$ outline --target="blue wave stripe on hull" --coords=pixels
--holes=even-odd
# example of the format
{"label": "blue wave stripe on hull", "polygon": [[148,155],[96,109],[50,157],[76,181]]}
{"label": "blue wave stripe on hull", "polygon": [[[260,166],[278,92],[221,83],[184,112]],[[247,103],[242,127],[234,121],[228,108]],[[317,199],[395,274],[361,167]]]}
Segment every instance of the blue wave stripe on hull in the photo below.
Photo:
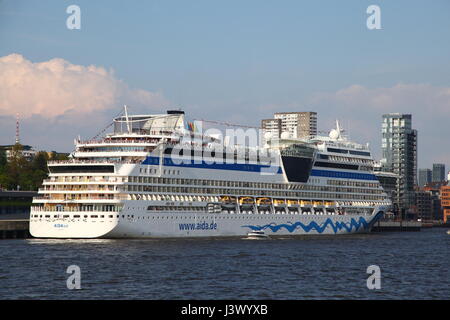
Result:
{"label": "blue wave stripe on hull", "polygon": [[305,224],[301,222],[297,222],[292,224],[277,224],[273,223],[261,226],[245,225],[241,227],[249,228],[254,231],[262,231],[268,229],[275,233],[283,228],[290,232],[290,233],[294,232],[297,228],[301,228],[307,233],[314,229],[319,233],[323,233],[329,225],[333,230],[335,234],[336,233],[344,228],[347,232],[351,232],[355,227],[354,231],[358,231],[362,226],[365,229],[369,229],[382,215],[382,213],[377,213],[369,223],[363,218],[365,217],[360,217],[357,222],[354,218],[351,218],[350,222],[341,222],[337,221],[335,222],[329,217],[323,224],[319,225],[317,222],[313,221],[308,224]]}

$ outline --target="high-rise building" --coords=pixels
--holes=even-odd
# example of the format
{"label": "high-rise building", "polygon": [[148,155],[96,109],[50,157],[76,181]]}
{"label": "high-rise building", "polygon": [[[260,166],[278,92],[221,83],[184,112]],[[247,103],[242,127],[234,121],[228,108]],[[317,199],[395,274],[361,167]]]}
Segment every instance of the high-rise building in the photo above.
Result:
{"label": "high-rise building", "polygon": [[270,133],[270,137],[276,138],[280,138],[281,136],[281,119],[263,119],[262,122],[261,126],[263,131],[263,145],[265,144],[266,136],[267,133]]}
{"label": "high-rise building", "polygon": [[426,168],[424,169],[419,169],[418,180],[418,186],[421,188],[432,181],[432,170],[430,169],[426,169]]}
{"label": "high-rise building", "polygon": [[290,138],[302,138],[317,135],[317,112],[279,112],[274,114],[274,119],[266,119],[262,120],[263,136],[268,132],[272,133],[272,137],[281,137],[281,134],[287,133]]}
{"label": "high-rise building", "polygon": [[[27,160],[30,161],[36,156],[37,152],[37,151],[32,148],[31,146],[27,145],[22,145],[16,152],[21,155]],[[0,146],[0,150],[1,149],[5,150],[5,153],[8,161],[9,161],[13,158],[14,154],[14,145],[3,145],[5,146]]]}
{"label": "high-rise building", "polygon": [[417,217],[423,220],[432,220],[433,216],[432,193],[428,191],[425,191],[421,190],[416,192],[416,201],[417,213]]}
{"label": "high-rise building", "polygon": [[312,136],[317,136],[317,112],[282,112],[280,113],[275,113],[274,116],[275,119],[281,119],[281,126],[282,132],[289,132],[293,138],[300,138]]}
{"label": "high-rise building", "polygon": [[441,199],[442,187],[447,185],[447,182],[430,182],[430,183],[426,185],[423,189],[424,191],[429,192],[431,193],[432,197],[432,214],[433,220],[442,220],[443,218],[443,208],[441,204]]}
{"label": "high-rise building", "polygon": [[414,188],[417,182],[417,130],[412,129],[412,116],[409,114],[392,113],[383,115],[382,128],[382,158],[381,163],[383,171],[393,172],[399,175],[399,181],[396,192],[394,196],[394,205],[398,206],[402,213],[406,213],[411,207],[415,205],[415,193]]}
{"label": "high-rise building", "polygon": [[391,200],[393,204],[392,212],[395,214],[399,211],[398,205],[395,201],[399,182],[399,177],[397,174],[390,172],[385,172],[381,171],[381,167],[375,164],[374,169],[374,173],[383,188],[383,189]]}
{"label": "high-rise building", "polygon": [[445,181],[445,164],[433,164],[432,178],[432,182],[438,182]]}
{"label": "high-rise building", "polygon": [[441,196],[441,203],[443,210],[443,218],[444,222],[450,222],[450,186],[441,186],[440,192]]}

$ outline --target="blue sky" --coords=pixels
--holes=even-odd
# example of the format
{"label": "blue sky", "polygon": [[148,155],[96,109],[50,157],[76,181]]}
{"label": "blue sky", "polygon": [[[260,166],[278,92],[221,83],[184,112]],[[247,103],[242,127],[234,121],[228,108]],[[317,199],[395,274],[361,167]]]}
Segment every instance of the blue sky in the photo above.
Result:
{"label": "blue sky", "polygon": [[[353,139],[363,142],[369,141],[376,155],[380,154],[380,140],[381,114],[389,112],[413,113],[413,125],[419,130],[419,167],[429,167],[434,162],[443,162],[450,166],[450,149],[442,147],[448,142],[439,140],[450,135],[449,117],[450,75],[450,2],[446,0],[420,1],[384,1],[380,0],[316,1],[125,1],[33,1],[0,0],[0,58],[16,53],[33,64],[60,58],[74,65],[103,67],[128,88],[127,94],[112,101],[118,104],[75,115],[69,112],[57,117],[35,113],[22,119],[22,140],[41,148],[69,151],[74,137],[94,135],[120,108],[120,103],[138,89],[158,94],[159,99],[153,101],[151,111],[158,109],[156,102],[163,104],[159,109],[164,110],[168,107],[181,107],[194,117],[258,125],[261,118],[268,118],[276,111],[318,111],[320,129],[328,129],[336,118],[340,118]],[[10,143],[14,137],[14,116],[0,108],[0,144]],[[66,29],[66,7],[76,3],[81,9],[81,30]],[[380,5],[382,30],[367,30],[367,7],[373,4]],[[141,112],[147,109],[144,103],[135,102],[135,110]],[[98,111],[98,122],[92,120]]]}

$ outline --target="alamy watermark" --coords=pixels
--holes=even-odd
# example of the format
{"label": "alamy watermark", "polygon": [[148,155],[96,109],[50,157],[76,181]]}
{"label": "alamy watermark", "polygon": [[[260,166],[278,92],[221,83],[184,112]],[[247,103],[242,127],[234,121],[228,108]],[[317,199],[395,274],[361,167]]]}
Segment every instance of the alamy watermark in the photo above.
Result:
{"label": "alamy watermark", "polygon": [[70,30],[75,30],[73,29],[80,30],[81,28],[81,10],[79,6],[77,5],[71,5],[67,7],[66,12],[66,13],[71,15],[66,19],[66,27]]}
{"label": "alamy watermark", "polygon": [[272,148],[262,148],[258,147],[262,131],[254,128],[239,129],[226,129],[224,133],[220,130],[216,128],[210,128],[203,131],[202,122],[195,122],[195,131],[187,131],[182,139],[178,141],[166,141],[160,148],[156,148],[151,152],[150,157],[163,161],[163,158],[169,156],[171,162],[175,165],[204,165],[209,166],[234,165],[238,168],[251,171],[256,171],[263,175],[274,175],[279,173],[281,164],[280,161],[279,150],[277,150],[279,140],[274,140],[271,145]]}
{"label": "alamy watermark", "polygon": [[371,290],[377,289],[377,290],[381,289],[381,270],[379,266],[375,265],[371,265],[367,267],[367,271],[366,272],[371,275],[367,278],[366,284],[368,289]]}
{"label": "alamy watermark", "polygon": [[[66,13],[71,15],[66,19],[66,27],[70,30],[81,30],[81,8],[77,5],[72,4],[66,8]],[[369,30],[381,30],[381,10],[380,6],[376,5],[371,5],[367,7],[366,12],[369,16],[366,21],[366,25]]]}
{"label": "alamy watermark", "polygon": [[367,8],[366,13],[370,15],[367,19],[366,24],[368,29],[371,30],[380,30],[381,28],[381,10],[379,6],[377,5],[371,5]]}
{"label": "alamy watermark", "polygon": [[79,266],[75,265],[71,265],[67,268],[66,273],[71,274],[68,278],[66,282],[66,284],[67,288],[71,290],[76,289],[81,289],[81,270]]}

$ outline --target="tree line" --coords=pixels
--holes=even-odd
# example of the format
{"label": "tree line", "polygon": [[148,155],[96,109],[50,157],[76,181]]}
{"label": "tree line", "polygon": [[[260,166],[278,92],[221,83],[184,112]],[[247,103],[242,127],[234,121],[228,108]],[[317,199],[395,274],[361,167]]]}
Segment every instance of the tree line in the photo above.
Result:
{"label": "tree line", "polygon": [[52,160],[62,160],[67,159],[67,155],[63,154],[59,154],[53,151],[49,153],[44,151],[38,152],[31,160],[27,160],[24,156],[22,152],[24,148],[21,144],[17,144],[12,147],[11,155],[8,161],[6,151],[4,148],[0,148],[0,190],[19,190],[36,191],[41,186],[44,179],[48,177],[48,172],[47,161]]}

